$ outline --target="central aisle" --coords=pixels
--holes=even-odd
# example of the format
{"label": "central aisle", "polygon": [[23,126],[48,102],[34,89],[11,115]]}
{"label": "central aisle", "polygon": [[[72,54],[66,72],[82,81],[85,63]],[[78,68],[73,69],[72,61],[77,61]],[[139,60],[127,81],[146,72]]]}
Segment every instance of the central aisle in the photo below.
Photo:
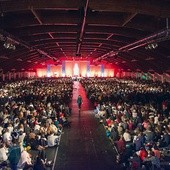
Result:
{"label": "central aisle", "polygon": [[[71,106],[72,110],[72,114],[70,119],[71,123],[71,128],[64,128],[64,134],[62,134],[57,156],[56,163],[54,169],[59,170],[101,170],[114,169],[114,157],[115,153],[108,139],[105,134],[105,131],[103,125],[99,123],[99,121],[95,119],[93,111],[93,106],[87,98],[84,89],[79,82],[75,81],[73,87],[73,96]],[[77,104],[76,101],[79,94],[81,94],[83,101],[81,112],[79,115]]]}

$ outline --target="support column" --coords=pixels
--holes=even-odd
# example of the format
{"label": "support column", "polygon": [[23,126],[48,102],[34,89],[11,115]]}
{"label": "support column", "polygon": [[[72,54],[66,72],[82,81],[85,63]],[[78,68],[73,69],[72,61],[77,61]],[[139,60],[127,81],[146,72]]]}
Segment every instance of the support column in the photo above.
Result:
{"label": "support column", "polygon": [[155,74],[153,74],[153,80],[155,83]]}
{"label": "support column", "polygon": [[2,75],[2,80],[5,81],[5,74]]}
{"label": "support column", "polygon": [[8,72],[8,79],[11,80],[11,72]]}
{"label": "support column", "polygon": [[162,73],[161,78],[161,82],[164,83],[164,75]]}
{"label": "support column", "polygon": [[16,72],[14,72],[13,75],[14,80],[16,80]]}

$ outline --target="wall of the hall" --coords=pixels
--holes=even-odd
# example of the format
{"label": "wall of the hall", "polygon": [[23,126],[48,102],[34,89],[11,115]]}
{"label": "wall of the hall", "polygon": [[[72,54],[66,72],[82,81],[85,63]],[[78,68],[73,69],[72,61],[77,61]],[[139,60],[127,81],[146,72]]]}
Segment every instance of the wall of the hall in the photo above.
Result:
{"label": "wall of the hall", "polygon": [[[61,64],[56,66],[54,65],[50,65],[50,76],[55,77],[75,76],[74,75],[74,65],[77,63],[79,67],[79,75],[77,76],[88,77],[109,77],[128,78],[134,78],[146,80],[150,80],[164,82],[169,82],[170,84],[170,74],[166,73],[162,74],[154,73],[147,72],[149,73],[139,72],[125,72],[119,69],[115,68],[114,68],[110,65],[104,64],[104,72],[102,75],[102,66],[100,65],[96,65],[90,64],[90,66],[88,69],[87,65],[87,61],[77,62],[76,60],[75,62],[67,61],[65,64],[65,73],[63,76],[63,69]],[[24,70],[19,72],[13,71],[5,73],[4,74],[1,70],[0,75],[0,81],[5,81],[21,79],[26,78],[45,77],[49,76],[49,73],[46,73],[49,71],[47,66],[42,66],[35,71],[24,71]],[[90,74],[87,74],[89,70]]]}
{"label": "wall of the hall", "polygon": [[38,68],[36,69],[36,73],[37,77],[63,77],[68,76],[66,77],[74,76],[91,77],[114,77],[115,75],[115,68],[114,68],[111,66],[106,64],[94,65],[89,63],[89,61],[65,61],[61,63],[63,64],[57,65],[50,65],[50,69],[48,65],[48,67]]}
{"label": "wall of the hall", "polygon": [[160,74],[156,73],[152,73],[148,72],[149,73],[139,72],[121,72],[117,73],[120,74],[119,77],[126,78],[135,78],[139,79],[148,80],[159,81],[163,83],[164,82],[169,82],[170,84],[170,74],[166,73]]}

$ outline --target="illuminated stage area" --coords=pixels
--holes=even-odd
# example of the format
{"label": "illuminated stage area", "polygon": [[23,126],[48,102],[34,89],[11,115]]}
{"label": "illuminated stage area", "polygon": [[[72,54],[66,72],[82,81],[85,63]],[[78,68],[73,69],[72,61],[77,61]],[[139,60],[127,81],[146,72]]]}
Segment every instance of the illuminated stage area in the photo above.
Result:
{"label": "illuminated stage area", "polygon": [[97,65],[91,64],[91,62],[86,60],[87,61],[80,61],[72,60],[74,61],[65,60],[61,62],[62,63],[58,65],[50,64],[45,65],[47,66],[41,67],[36,69],[36,73],[38,77],[114,77],[116,69],[111,64],[101,63]]}

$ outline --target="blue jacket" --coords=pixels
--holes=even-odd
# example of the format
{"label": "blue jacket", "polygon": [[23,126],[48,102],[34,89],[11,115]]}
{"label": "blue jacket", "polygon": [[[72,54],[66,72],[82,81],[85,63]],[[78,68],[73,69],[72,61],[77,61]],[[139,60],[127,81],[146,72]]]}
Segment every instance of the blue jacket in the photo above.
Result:
{"label": "blue jacket", "polygon": [[11,165],[12,164],[18,164],[19,160],[21,156],[21,148],[20,147],[16,145],[17,146],[13,146],[9,148],[9,155],[8,159]]}

